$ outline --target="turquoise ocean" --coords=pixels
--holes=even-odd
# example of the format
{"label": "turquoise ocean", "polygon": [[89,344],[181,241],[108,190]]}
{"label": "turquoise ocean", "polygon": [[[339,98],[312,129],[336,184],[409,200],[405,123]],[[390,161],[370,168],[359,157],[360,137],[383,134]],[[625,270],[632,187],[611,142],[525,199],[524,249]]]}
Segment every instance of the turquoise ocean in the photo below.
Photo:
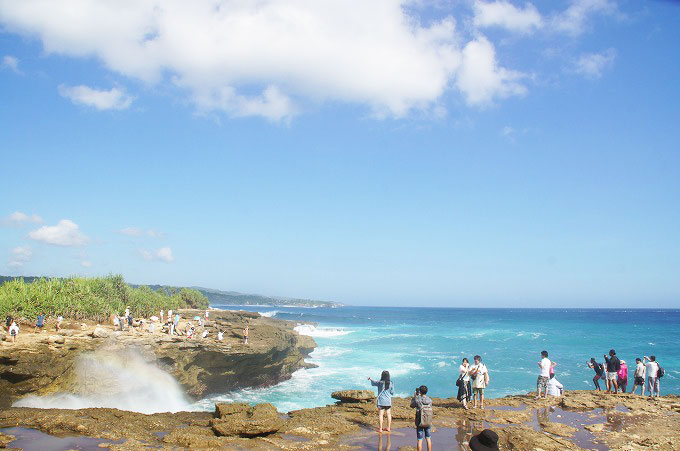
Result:
{"label": "turquoise ocean", "polygon": [[[593,389],[593,370],[585,365],[592,356],[600,363],[611,348],[630,366],[630,389],[636,357],[655,355],[667,372],[661,383],[662,394],[680,394],[680,310],[608,309],[481,309],[356,307],[322,308],[231,306],[216,305],[215,308],[256,311],[264,315],[300,323],[298,332],[313,336],[318,346],[306,361],[316,364],[317,368],[296,371],[291,379],[269,388],[244,390],[228,393],[216,393],[198,402],[196,408],[211,410],[215,401],[272,402],[281,412],[333,403],[330,392],[345,389],[372,389],[367,378],[379,379],[382,370],[389,370],[398,396],[410,396],[418,385],[426,384],[433,397],[454,397],[456,392],[455,382],[460,359],[480,354],[490,370],[491,379],[486,396],[495,397],[526,393],[535,389],[540,352],[547,349],[551,360],[557,363],[556,376],[567,390]],[[316,323],[312,327],[303,323]],[[255,327],[250,334],[258,333]]]}

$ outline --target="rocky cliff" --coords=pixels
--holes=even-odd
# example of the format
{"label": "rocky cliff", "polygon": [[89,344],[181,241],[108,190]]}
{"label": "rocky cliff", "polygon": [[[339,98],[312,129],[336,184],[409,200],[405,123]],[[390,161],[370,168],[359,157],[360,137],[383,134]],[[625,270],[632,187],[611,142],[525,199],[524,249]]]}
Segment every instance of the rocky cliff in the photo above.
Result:
{"label": "rocky cliff", "polygon": [[[208,337],[188,339],[183,336],[169,336],[157,329],[152,333],[144,326],[134,327],[129,331],[115,331],[113,326],[75,323],[67,323],[59,334],[47,332],[36,334],[28,327],[24,326],[15,344],[5,340],[0,345],[0,408],[9,407],[14,401],[28,394],[42,395],[56,393],[89,393],[102,383],[97,377],[83,378],[83,357],[96,352],[100,359],[109,360],[131,350],[150,363],[154,363],[174,376],[188,395],[196,399],[211,393],[222,393],[240,388],[269,386],[290,378],[294,371],[307,366],[303,359],[317,346],[312,338],[298,335],[293,329],[294,323],[262,317],[256,313],[242,312],[211,311],[210,319],[196,332],[208,331]],[[249,344],[243,344],[242,332],[245,324],[250,326]],[[189,320],[204,312],[187,310],[180,313]],[[215,340],[219,329],[225,334],[222,341]],[[187,320],[182,320],[179,329],[183,330]]]}

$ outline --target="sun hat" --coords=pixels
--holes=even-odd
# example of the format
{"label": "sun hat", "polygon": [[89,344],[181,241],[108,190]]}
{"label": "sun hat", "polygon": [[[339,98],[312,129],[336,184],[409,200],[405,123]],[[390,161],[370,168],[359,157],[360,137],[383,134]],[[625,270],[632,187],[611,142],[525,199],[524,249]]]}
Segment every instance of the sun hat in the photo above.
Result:
{"label": "sun hat", "polygon": [[471,450],[476,451],[499,450],[498,443],[498,435],[493,431],[489,429],[485,429],[480,433],[470,439],[469,444]]}

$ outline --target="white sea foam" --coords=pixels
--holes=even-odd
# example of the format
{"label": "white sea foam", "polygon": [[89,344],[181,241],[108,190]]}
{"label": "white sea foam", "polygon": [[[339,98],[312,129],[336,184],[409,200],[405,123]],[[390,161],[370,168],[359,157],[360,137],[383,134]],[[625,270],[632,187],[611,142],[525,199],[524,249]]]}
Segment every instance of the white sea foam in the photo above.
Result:
{"label": "white sea foam", "polygon": [[273,311],[262,312],[258,312],[261,316],[266,317],[275,317],[281,311],[277,310],[273,310]]}
{"label": "white sea foam", "polygon": [[74,393],[59,393],[42,397],[32,395],[19,400],[13,405],[19,407],[56,408],[75,409],[98,407],[107,407],[150,414],[160,412],[176,412],[188,409],[189,403],[177,381],[169,374],[153,363],[148,362],[137,352],[133,350],[118,351],[100,350],[95,352],[83,354],[76,359],[75,368],[77,381],[73,386]]}
{"label": "white sea foam", "polygon": [[304,325],[299,325],[293,328],[301,335],[306,335],[314,337],[334,337],[347,335],[355,331],[350,331],[339,328],[318,328],[312,325],[306,324],[302,324]]}
{"label": "white sea foam", "polygon": [[315,359],[321,359],[329,357],[337,357],[351,352],[351,349],[346,349],[327,346],[329,347],[319,347],[315,349],[311,354],[310,352],[310,358]]}
{"label": "white sea foam", "polygon": [[440,368],[443,368],[449,365],[448,363],[443,361],[440,361],[436,363],[436,366]]}

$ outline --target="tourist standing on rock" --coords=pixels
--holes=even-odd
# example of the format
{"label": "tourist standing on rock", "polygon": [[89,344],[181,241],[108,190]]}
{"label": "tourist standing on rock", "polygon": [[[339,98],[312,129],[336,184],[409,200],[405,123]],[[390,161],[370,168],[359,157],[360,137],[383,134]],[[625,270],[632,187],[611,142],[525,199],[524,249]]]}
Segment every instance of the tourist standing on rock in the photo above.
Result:
{"label": "tourist standing on rock", "polygon": [[44,327],[45,316],[44,312],[42,312],[38,315],[37,319],[34,333],[37,333],[39,328],[41,333],[42,332]]}
{"label": "tourist standing on rock", "polygon": [[607,393],[610,393],[613,385],[615,394],[619,393],[618,392],[618,385],[617,381],[618,377],[618,372],[620,369],[620,361],[616,355],[614,348],[609,351],[609,357],[605,354],[604,357],[606,363],[607,371]]}
{"label": "tourist standing on rock", "polygon": [[604,379],[604,366],[596,361],[592,356],[589,363],[587,362],[588,367],[592,368],[595,372],[595,376],[593,377],[593,381],[597,391],[601,391],[599,383],[599,379]]}
{"label": "tourist standing on rock", "polygon": [[620,362],[620,368],[617,375],[617,383],[619,388],[621,389],[622,393],[626,393],[627,384],[628,380],[628,368],[626,363],[623,359]]}
{"label": "tourist standing on rock", "polygon": [[55,331],[58,332],[60,331],[62,322],[63,322],[63,316],[58,314],[55,326]]}
{"label": "tourist standing on rock", "polygon": [[660,384],[658,378],[659,365],[656,361],[656,357],[652,355],[651,357],[644,356],[643,358],[645,363],[647,380],[647,388],[649,392],[649,397],[653,399],[655,392],[657,397],[660,395]]}
{"label": "tourist standing on rock", "polygon": [[[163,324],[164,322],[164,311],[162,308],[160,311],[160,323]],[[171,311],[169,311],[169,314],[171,314]]]}
{"label": "tourist standing on rock", "polygon": [[472,380],[473,400],[473,407],[478,408],[478,399],[479,401],[479,407],[484,410],[484,391],[488,384],[488,370],[485,364],[481,363],[481,356],[477,355],[474,358],[474,364],[471,369],[470,376]]}
{"label": "tourist standing on rock", "polygon": [[209,312],[207,309],[205,312],[205,320],[207,321],[209,318]]}
{"label": "tourist standing on rock", "polygon": [[[392,419],[391,414],[391,398],[394,393],[394,386],[390,379],[389,371],[385,370],[382,371],[380,381],[375,381],[369,377],[368,379],[371,383],[372,386],[378,387],[377,403],[379,426],[378,432],[381,433],[384,431],[391,432],[391,423]],[[383,418],[385,411],[387,415],[387,428],[383,430]]]}
{"label": "tourist standing on rock", "polygon": [[244,339],[244,344],[248,344],[249,328],[249,327],[250,326],[246,325],[243,331]]}
{"label": "tourist standing on rock", "polygon": [[6,318],[6,329],[5,329],[7,333],[9,333],[9,329],[12,323],[13,319],[11,315],[8,315]]}
{"label": "tourist standing on rock", "polygon": [[12,320],[11,324],[8,331],[12,339],[13,344],[15,342],[19,332],[19,328],[16,322],[17,321]]}
{"label": "tourist standing on rock", "polygon": [[427,386],[423,385],[415,389],[415,394],[411,401],[410,406],[416,409],[415,423],[417,431],[417,450],[422,451],[422,442],[425,437],[428,451],[431,451],[432,447],[431,440],[431,430],[433,414],[432,405],[432,400],[427,395],[428,390]]}
{"label": "tourist standing on rock", "polygon": [[538,363],[539,369],[539,375],[537,379],[537,394],[536,399],[540,398],[542,393],[544,393],[544,398],[547,398],[548,394],[547,384],[550,378],[550,371],[552,366],[552,362],[548,358],[548,352],[544,350],[541,353],[541,359]]}
{"label": "tourist standing on rock", "polygon": [[634,384],[632,389],[631,394],[635,394],[635,392],[638,386],[641,387],[641,395],[644,396],[645,390],[645,380],[646,370],[645,366],[640,358],[636,358],[636,368],[634,374]]}
{"label": "tourist standing on rock", "polygon": [[457,399],[462,403],[464,409],[469,410],[467,405],[471,398],[470,373],[470,367],[468,358],[463,358],[461,365],[459,367],[459,376],[456,382],[456,384],[458,387]]}

